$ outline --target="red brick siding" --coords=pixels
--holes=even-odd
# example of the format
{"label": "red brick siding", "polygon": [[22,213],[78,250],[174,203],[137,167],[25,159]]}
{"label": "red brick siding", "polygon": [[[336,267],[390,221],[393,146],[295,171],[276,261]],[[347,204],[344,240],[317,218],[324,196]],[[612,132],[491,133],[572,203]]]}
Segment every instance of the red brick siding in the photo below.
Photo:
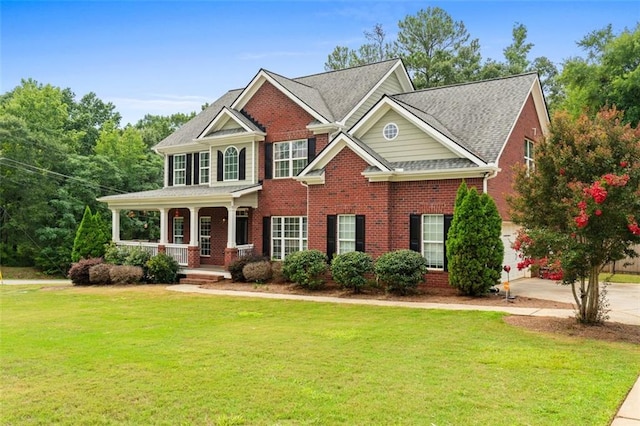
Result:
{"label": "red brick siding", "polygon": [[325,168],[325,185],[309,185],[309,215],[308,219],[309,241],[309,249],[317,249],[326,252],[327,237],[326,239],[327,215],[340,214],[352,214],[365,215],[365,250],[376,258],[388,250],[390,237],[389,230],[389,182],[370,182],[360,174],[369,165],[349,148],[345,148],[337,154]]}
{"label": "red brick siding", "polygon": [[[499,159],[498,166],[502,169],[495,178],[488,180],[488,192],[495,201],[499,212],[503,220],[510,220],[509,209],[506,199],[508,194],[513,193],[514,171],[513,169],[516,164],[523,164],[524,156],[524,142],[525,138],[534,141],[538,140],[541,136],[541,127],[532,96],[529,96],[521,113],[517,120],[516,124],[502,154]],[[534,127],[536,134],[534,135]]]}
{"label": "red brick siding", "polygon": [[228,216],[228,212],[226,208],[218,207],[216,208],[203,208],[199,210],[199,217],[211,216],[211,255],[208,257],[201,256],[200,261],[202,265],[224,265],[224,253],[227,243],[227,236],[228,230],[227,226]]}
{"label": "red brick siding", "polygon": [[258,208],[252,211],[250,218],[250,239],[259,254],[262,249],[262,239],[263,231],[262,217],[267,216],[305,216],[307,211],[307,189],[297,181],[291,178],[265,179],[264,162],[265,162],[264,143],[269,143],[299,139],[316,138],[316,152],[322,150],[328,143],[328,134],[314,135],[305,127],[315,119],[308,113],[279,90],[266,81],[258,90],[243,109],[265,128],[267,134],[264,142],[259,143],[258,156],[259,170],[258,175],[263,187],[258,196]]}

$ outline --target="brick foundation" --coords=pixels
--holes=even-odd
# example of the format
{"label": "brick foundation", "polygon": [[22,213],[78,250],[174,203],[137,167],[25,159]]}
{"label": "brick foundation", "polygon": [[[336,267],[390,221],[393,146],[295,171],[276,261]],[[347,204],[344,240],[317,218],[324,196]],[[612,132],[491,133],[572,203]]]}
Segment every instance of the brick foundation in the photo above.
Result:
{"label": "brick foundation", "polygon": [[200,251],[198,246],[189,246],[188,249],[188,259],[187,263],[188,268],[196,268],[200,267]]}
{"label": "brick foundation", "polygon": [[229,265],[235,261],[238,257],[238,249],[236,248],[225,248],[224,251],[224,266],[227,271],[229,266]]}

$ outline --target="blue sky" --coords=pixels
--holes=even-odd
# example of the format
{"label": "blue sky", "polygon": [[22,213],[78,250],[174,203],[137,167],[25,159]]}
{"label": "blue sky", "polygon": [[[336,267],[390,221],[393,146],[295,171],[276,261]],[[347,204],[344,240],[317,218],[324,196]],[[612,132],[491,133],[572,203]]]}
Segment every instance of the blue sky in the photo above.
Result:
{"label": "blue sky", "polygon": [[634,27],[640,19],[640,1],[449,1],[429,2],[309,1],[291,2],[269,1],[252,2],[244,1],[137,1],[119,2],[105,1],[65,2],[3,0],[0,4],[1,24],[1,68],[0,93],[12,90],[24,77],[74,90],[78,98],[92,90],[103,100],[113,102],[123,117],[123,123],[135,122],[147,113],[165,115],[177,112],[199,111],[201,104],[212,101],[228,90],[245,86],[261,67],[289,77],[295,77],[322,72],[327,56],[337,44],[356,48],[366,41],[362,33],[380,22],[391,40],[395,38],[398,21],[428,6],[441,6],[454,20],[463,21],[472,38],[479,38],[484,58],[502,59],[502,49],[511,42],[511,30],[516,21],[525,24],[528,30],[528,40],[535,44],[530,57],[546,56],[559,65],[564,58],[582,54],[575,42],[589,32],[611,23],[615,32]]}

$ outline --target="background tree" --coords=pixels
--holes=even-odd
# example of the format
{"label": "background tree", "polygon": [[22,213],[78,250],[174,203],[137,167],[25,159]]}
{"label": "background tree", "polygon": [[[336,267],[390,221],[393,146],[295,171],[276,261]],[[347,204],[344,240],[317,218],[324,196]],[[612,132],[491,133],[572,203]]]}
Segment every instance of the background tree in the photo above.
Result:
{"label": "background tree", "polygon": [[99,213],[93,215],[89,206],[86,206],[83,217],[77,230],[75,236],[72,253],[72,261],[77,263],[80,259],[97,258],[103,256],[105,251],[105,245],[109,240],[105,234],[104,230],[104,226]]}
{"label": "background tree", "polygon": [[386,34],[381,24],[376,23],[371,31],[364,31],[364,36],[368,42],[362,45],[356,50],[343,46],[336,46],[325,63],[324,67],[326,71],[336,70],[392,59],[395,55],[393,44],[386,41]]}
{"label": "background tree", "polygon": [[501,219],[493,200],[486,194],[479,195],[476,188],[467,189],[466,185],[463,181],[458,190],[453,218],[446,242],[449,277],[450,285],[467,295],[480,295],[488,292],[491,287],[499,283],[501,272],[504,250],[501,238]]}
{"label": "background tree", "polygon": [[615,37],[611,24],[602,29],[594,31],[585,36],[578,44],[587,54],[586,58],[571,58],[564,62],[563,70],[559,78],[564,87],[566,97],[560,106],[576,117],[585,112],[593,117],[604,107],[614,106],[624,112],[623,121],[636,126],[640,121],[640,56],[640,22],[633,31],[626,29]]}
{"label": "background tree", "polygon": [[525,231],[515,244],[528,259],[548,257],[549,261],[559,263],[563,273],[562,282],[571,286],[578,309],[577,317],[582,323],[593,324],[605,320],[598,279],[599,273],[609,262],[636,255],[632,246],[640,242],[640,230],[638,223],[640,212],[640,129],[621,124],[622,114],[615,110],[605,110],[591,118],[584,114],[575,120],[566,112],[557,113],[553,119],[549,136],[536,145],[535,169],[528,172],[523,168],[518,171],[515,185],[518,195],[511,199],[514,222],[523,226]]}

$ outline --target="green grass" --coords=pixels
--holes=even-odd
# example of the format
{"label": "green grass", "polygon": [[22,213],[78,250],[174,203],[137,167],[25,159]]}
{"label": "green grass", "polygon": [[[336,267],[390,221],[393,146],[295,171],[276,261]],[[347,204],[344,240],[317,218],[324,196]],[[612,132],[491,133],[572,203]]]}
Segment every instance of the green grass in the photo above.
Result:
{"label": "green grass", "polygon": [[600,273],[599,278],[601,282],[622,283],[629,283],[640,284],[640,275],[628,274],[616,274],[612,275],[611,273]]}
{"label": "green grass", "polygon": [[640,351],[638,346],[542,335],[507,326],[498,312],[444,311],[221,297],[173,293],[159,287],[71,287],[1,286],[1,310],[0,399],[3,424],[157,424],[242,425],[335,424],[536,425],[607,425],[640,372]]}
{"label": "green grass", "polygon": [[65,278],[60,275],[47,275],[33,267],[16,267],[0,266],[0,272],[3,279],[35,279],[39,280],[56,279],[60,279]]}

